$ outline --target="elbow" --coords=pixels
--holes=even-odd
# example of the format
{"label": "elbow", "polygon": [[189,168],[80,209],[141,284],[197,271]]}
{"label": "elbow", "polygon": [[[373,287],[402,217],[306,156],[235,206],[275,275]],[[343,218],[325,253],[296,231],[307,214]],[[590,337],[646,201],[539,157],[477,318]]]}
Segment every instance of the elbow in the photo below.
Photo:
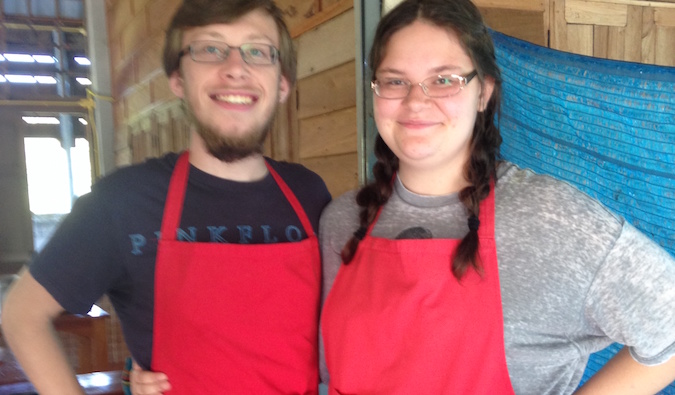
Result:
{"label": "elbow", "polygon": [[29,314],[20,314],[19,312],[24,309],[16,304],[20,304],[20,300],[17,300],[14,290],[12,288],[3,299],[3,302],[0,314],[1,324],[3,335],[10,343],[15,336],[13,335],[19,331],[22,325],[22,321],[28,319]]}
{"label": "elbow", "polygon": [[14,282],[3,299],[0,313],[1,325],[4,336],[10,345],[13,339],[19,338],[23,336],[29,336],[33,333],[51,327],[53,315],[47,309],[49,305],[48,301],[43,299],[36,300],[35,297],[40,294],[39,289],[34,289],[30,287],[29,279],[23,277]]}

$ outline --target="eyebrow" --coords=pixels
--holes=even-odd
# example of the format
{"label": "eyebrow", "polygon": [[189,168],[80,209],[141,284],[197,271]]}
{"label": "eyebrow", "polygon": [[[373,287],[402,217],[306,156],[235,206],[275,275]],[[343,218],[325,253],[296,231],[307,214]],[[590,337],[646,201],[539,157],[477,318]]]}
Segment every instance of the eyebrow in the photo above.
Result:
{"label": "eyebrow", "polygon": [[[441,74],[449,72],[450,73],[460,73],[460,67],[452,65],[444,65],[442,66],[436,67],[430,70],[429,69],[429,74]],[[384,68],[376,71],[376,73],[385,73],[399,75],[403,75],[407,74],[404,71],[393,68]]]}
{"label": "eyebrow", "polygon": [[[245,37],[244,40],[247,42],[264,41],[268,44],[277,46],[276,45],[273,40],[269,37],[265,35],[261,34],[252,34]],[[208,39],[212,39],[217,41],[221,41],[225,42],[226,37],[221,34],[217,32],[205,32],[197,35],[196,37],[199,41],[203,36]]]}

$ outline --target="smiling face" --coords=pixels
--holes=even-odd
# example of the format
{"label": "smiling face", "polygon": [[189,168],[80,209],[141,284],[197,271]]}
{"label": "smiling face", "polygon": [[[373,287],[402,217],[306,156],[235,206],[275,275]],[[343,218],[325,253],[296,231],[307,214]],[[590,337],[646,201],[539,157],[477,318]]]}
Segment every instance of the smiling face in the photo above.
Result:
{"label": "smiling face", "polygon": [[[232,162],[260,152],[278,104],[286,99],[290,89],[288,81],[281,75],[279,64],[269,65],[250,65],[244,62],[239,51],[232,49],[228,58],[219,63],[201,63],[193,61],[188,54],[181,58],[179,71],[173,73],[169,79],[171,90],[183,100],[187,116],[194,128],[192,150],[195,145],[222,161]],[[183,33],[182,44],[184,49],[193,42],[202,40],[219,41],[233,47],[248,43],[268,44],[279,48],[279,34],[274,20],[262,10],[255,10],[228,24],[217,24],[191,28]]]}
{"label": "smiling face", "polygon": [[374,95],[374,116],[379,134],[399,160],[399,169],[401,177],[406,173],[443,174],[444,178],[463,179],[463,169],[470,156],[470,144],[477,113],[483,110],[492,91],[490,79],[481,82],[477,76],[456,95],[440,98],[427,97],[417,83],[433,76],[455,74],[464,76],[474,71],[475,67],[454,32],[419,19],[395,32],[387,42],[383,58],[374,74],[377,80],[400,79],[410,81],[412,85],[409,95],[402,99],[384,99]]}

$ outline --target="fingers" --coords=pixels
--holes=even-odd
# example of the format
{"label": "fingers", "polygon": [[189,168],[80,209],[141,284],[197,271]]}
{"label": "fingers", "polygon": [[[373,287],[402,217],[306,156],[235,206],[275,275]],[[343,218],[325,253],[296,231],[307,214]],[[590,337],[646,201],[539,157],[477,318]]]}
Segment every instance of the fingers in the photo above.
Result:
{"label": "fingers", "polygon": [[163,392],[171,389],[167,376],[163,373],[159,372],[144,371],[134,360],[130,374],[130,384],[132,395],[161,395]]}

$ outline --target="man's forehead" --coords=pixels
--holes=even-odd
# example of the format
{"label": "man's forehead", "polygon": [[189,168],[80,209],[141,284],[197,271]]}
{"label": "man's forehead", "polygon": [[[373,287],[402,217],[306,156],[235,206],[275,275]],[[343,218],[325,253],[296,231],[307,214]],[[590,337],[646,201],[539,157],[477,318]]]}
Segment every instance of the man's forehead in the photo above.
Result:
{"label": "man's forehead", "polygon": [[273,18],[263,10],[257,9],[243,15],[238,18],[226,23],[215,23],[207,25],[193,27],[185,30],[183,34],[183,38],[196,39],[210,39],[224,41],[233,40],[241,42],[258,42],[269,43],[277,46],[280,40],[278,28]]}
{"label": "man's forehead", "polygon": [[[213,25],[210,25],[203,27],[199,30],[193,29],[189,36],[193,37],[197,37],[205,39],[211,39],[221,41],[225,41],[233,35],[227,33],[216,27],[212,29],[208,28]],[[238,38],[251,41],[252,42],[268,42],[275,43],[278,41],[275,37],[271,37],[271,35],[258,32],[251,32],[247,34],[238,35]]]}

